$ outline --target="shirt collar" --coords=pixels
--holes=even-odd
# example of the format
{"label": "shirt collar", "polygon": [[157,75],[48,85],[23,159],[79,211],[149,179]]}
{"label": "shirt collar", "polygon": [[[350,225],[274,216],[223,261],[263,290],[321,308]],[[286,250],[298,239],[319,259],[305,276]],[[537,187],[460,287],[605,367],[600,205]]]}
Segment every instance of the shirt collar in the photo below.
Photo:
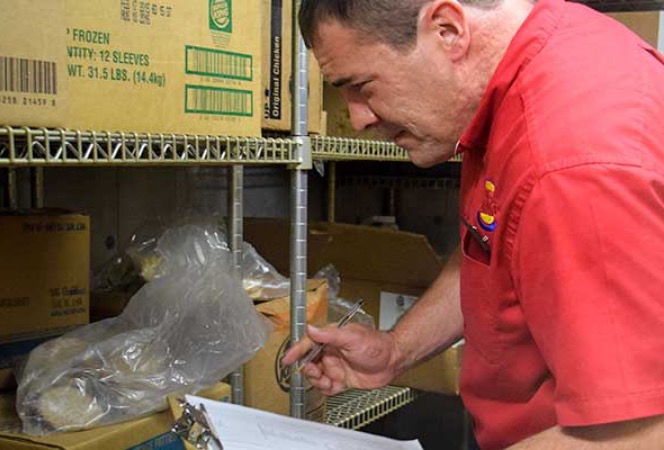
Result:
{"label": "shirt collar", "polygon": [[481,100],[480,104],[469,125],[465,130],[458,144],[456,153],[462,153],[465,149],[478,148],[484,148],[487,143],[493,119],[500,107],[505,96],[519,74],[540,51],[546,43],[549,37],[557,26],[563,11],[565,0],[539,0],[510,43],[506,52],[490,80]]}

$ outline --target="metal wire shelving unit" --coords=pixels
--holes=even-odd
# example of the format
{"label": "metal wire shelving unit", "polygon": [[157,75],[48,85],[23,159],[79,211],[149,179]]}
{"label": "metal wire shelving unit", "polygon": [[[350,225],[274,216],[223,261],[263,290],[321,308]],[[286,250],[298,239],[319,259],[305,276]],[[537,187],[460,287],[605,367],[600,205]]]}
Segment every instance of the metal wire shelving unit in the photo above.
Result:
{"label": "metal wire shelving unit", "polygon": [[[199,136],[195,135],[131,133],[0,126],[0,166],[12,170],[23,167],[39,169],[37,174],[42,174],[40,170],[47,167],[117,167],[192,166],[227,166],[231,189],[228,196],[229,224],[232,238],[230,242],[238,268],[240,257],[239,249],[242,241],[242,196],[243,166],[248,165],[282,165],[292,169],[293,175],[299,177],[297,183],[302,183],[310,166],[301,168],[303,161],[302,152],[309,142],[296,138],[268,137]],[[333,425],[357,428],[378,418],[413,400],[409,389],[388,387],[374,392],[350,391],[330,400],[334,407],[328,415]],[[311,158],[330,162],[347,160],[408,161],[405,150],[391,143],[330,137],[312,137],[310,143]],[[305,184],[292,187],[293,208],[298,211],[300,228],[306,225],[306,180]],[[243,378],[240,370],[231,375],[234,403],[243,403]],[[301,236],[295,238],[299,262],[306,253]],[[306,275],[300,267],[298,277],[305,281]],[[301,411],[292,415],[302,414],[304,402],[300,399],[298,403]],[[304,319],[293,322],[303,327]],[[10,182],[10,190],[15,190],[15,183]],[[39,182],[32,187],[39,189]]]}
{"label": "metal wire shelving unit", "polygon": [[[4,126],[0,126],[0,167],[13,171],[20,168],[34,168],[43,179],[42,169],[50,167],[131,167],[180,166],[226,166],[230,182],[228,218],[232,238],[230,243],[238,266],[240,258],[239,250],[242,240],[242,196],[243,166],[248,165],[284,165],[301,178],[306,176],[308,168],[302,169],[302,151],[309,143],[298,138],[280,137],[266,137],[203,136],[174,134],[129,133]],[[370,391],[352,390],[330,398],[325,422],[336,426],[357,429],[411,402],[416,396],[410,388],[387,387]],[[310,140],[310,158],[329,162],[358,160],[373,161],[408,161],[407,152],[393,143],[342,138],[312,136]],[[241,371],[236,371],[231,377],[234,403],[243,403],[243,381]],[[306,218],[305,187],[292,187],[292,199],[299,199],[293,206]],[[297,238],[298,254],[305,254],[301,238]],[[16,188],[10,177],[10,191]],[[34,205],[43,204],[43,199],[38,199]],[[38,190],[41,183],[37,182],[33,188]],[[301,279],[307,274],[299,273]]]}
{"label": "metal wire shelving unit", "polygon": [[[195,135],[128,133],[0,126],[0,166],[26,167],[49,166],[97,166],[216,165],[294,165],[300,163],[295,152],[302,144],[292,138],[273,138]],[[320,136],[311,136],[312,158],[323,161],[387,161],[408,162],[406,150],[388,142]],[[450,161],[461,161],[458,154]]]}
{"label": "metal wire shelving unit", "polygon": [[411,402],[416,398],[416,392],[410,388],[406,387],[387,386],[382,388],[367,391],[359,390],[349,390],[328,398],[325,419],[325,423],[339,427],[351,429],[359,429]]}
{"label": "metal wire shelving unit", "polygon": [[294,155],[295,142],[287,139],[267,139],[250,137],[208,136],[80,131],[19,127],[0,127],[0,165],[11,166],[103,166],[204,165],[293,164],[297,162]]}
{"label": "metal wire shelving unit", "polygon": [[[291,335],[296,341],[303,337],[306,323],[306,297],[307,176],[314,160],[330,162],[330,173],[334,174],[336,161],[383,161],[408,162],[407,152],[393,143],[375,141],[307,135],[307,50],[297,27],[293,27],[293,126],[289,137],[248,137],[170,134],[130,133],[124,132],[53,129],[0,124],[0,167],[8,170],[7,181],[10,207],[16,207],[16,168],[30,168],[33,172],[33,207],[43,206],[43,169],[50,167],[106,167],[225,166],[228,170],[228,226],[235,265],[240,268],[240,248],[242,241],[242,217],[243,167],[250,165],[282,165],[291,170]],[[387,387],[376,391],[350,391],[331,399],[326,422],[349,428],[358,428],[412,401],[415,393],[408,388]],[[291,378],[290,414],[301,419],[305,416],[304,380],[299,373]],[[231,375],[233,402],[243,403],[243,371],[239,370]],[[294,15],[298,9],[299,0],[292,0]]]}
{"label": "metal wire shelving unit", "polygon": [[[293,120],[301,130],[288,137],[248,137],[170,134],[129,133],[38,128],[0,125],[0,168],[88,167],[212,166],[228,166],[230,183],[229,206],[229,227],[232,231],[232,246],[237,265],[242,237],[242,167],[246,165],[283,165],[293,170],[293,210],[298,216],[293,230],[300,236],[306,235],[306,224],[302,222],[302,216],[306,217],[306,183],[302,182],[311,160],[329,161],[334,174],[334,163],[338,161],[380,161],[407,162],[407,151],[391,143],[343,138],[302,135],[302,128],[306,129],[306,119],[296,120],[306,116],[306,105],[301,102]],[[358,429],[413,401],[417,392],[407,387],[388,386],[370,391],[350,390],[328,399],[325,423],[340,427]],[[664,0],[575,0],[602,11],[664,10]],[[373,186],[397,186],[445,188],[450,180],[403,180],[363,179],[364,183]],[[305,51],[300,43],[296,53],[295,74],[296,97],[306,100],[306,61]],[[304,328],[303,288],[293,297],[294,311],[292,336],[301,336]],[[295,236],[293,240],[294,254],[301,270],[295,269],[301,285],[303,280],[302,265],[306,266],[306,242]],[[242,403],[242,373],[235,373],[232,377],[234,402]],[[291,414],[301,418],[304,412],[302,391],[291,399]],[[293,382],[301,387],[303,382],[295,376]],[[462,159],[458,154],[450,160],[458,163]]]}

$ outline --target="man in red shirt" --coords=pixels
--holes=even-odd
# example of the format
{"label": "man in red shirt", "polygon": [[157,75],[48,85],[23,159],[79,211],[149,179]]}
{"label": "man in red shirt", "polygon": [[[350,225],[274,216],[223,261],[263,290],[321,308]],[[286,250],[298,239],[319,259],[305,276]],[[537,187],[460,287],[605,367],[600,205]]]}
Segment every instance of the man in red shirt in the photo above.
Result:
{"label": "man in red shirt", "polygon": [[[584,6],[559,0],[374,0],[303,0],[300,15],[301,29],[329,81],[344,93],[355,129],[373,128],[406,149],[412,161],[423,168],[445,161],[457,152],[463,152],[460,247],[433,285],[390,332],[380,332],[356,326],[320,330],[308,328],[309,339],[328,344],[323,357],[303,369],[312,384],[330,395],[349,387],[372,388],[384,385],[408,368],[466,337],[460,394],[474,420],[476,437],[481,448],[596,449],[662,448],[664,440],[664,292],[664,126],[664,60],[660,54],[616,22]],[[283,362],[291,365],[307,351],[311,340],[305,339],[289,352]]]}

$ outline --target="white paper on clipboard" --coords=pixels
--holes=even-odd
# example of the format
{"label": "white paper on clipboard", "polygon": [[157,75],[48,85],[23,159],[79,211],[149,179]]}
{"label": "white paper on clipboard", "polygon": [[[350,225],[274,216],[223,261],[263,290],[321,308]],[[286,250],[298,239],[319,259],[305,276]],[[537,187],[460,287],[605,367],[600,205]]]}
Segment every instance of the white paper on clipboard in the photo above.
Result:
{"label": "white paper on clipboard", "polygon": [[418,441],[400,441],[356,431],[339,428],[329,425],[288,417],[238,405],[211,400],[187,394],[186,401],[193,406],[204,405],[213,428],[223,445],[224,450],[423,450]]}

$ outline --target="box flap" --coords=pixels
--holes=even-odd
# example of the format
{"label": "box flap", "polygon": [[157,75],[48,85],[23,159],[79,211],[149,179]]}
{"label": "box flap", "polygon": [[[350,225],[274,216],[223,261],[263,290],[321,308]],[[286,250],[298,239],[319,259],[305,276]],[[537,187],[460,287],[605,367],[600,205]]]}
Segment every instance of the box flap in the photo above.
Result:
{"label": "box flap", "polygon": [[[443,263],[424,236],[416,234],[364,226],[321,222],[309,225],[307,262],[308,272],[310,276],[326,265],[331,263],[340,271],[341,281],[353,279],[358,280],[383,282],[408,286],[425,288],[439,275]],[[254,218],[245,220],[243,226],[245,239],[257,248],[260,254],[272,264],[283,274],[288,276],[290,255],[289,223],[284,219],[271,219]]]}
{"label": "box flap", "polygon": [[[306,301],[307,305],[307,322],[312,323],[315,317],[321,317],[325,318],[327,315],[327,285],[325,280],[308,280]],[[277,330],[288,330],[290,326],[290,297],[284,297],[264,302],[256,303],[256,310],[267,317],[270,320]]]}

